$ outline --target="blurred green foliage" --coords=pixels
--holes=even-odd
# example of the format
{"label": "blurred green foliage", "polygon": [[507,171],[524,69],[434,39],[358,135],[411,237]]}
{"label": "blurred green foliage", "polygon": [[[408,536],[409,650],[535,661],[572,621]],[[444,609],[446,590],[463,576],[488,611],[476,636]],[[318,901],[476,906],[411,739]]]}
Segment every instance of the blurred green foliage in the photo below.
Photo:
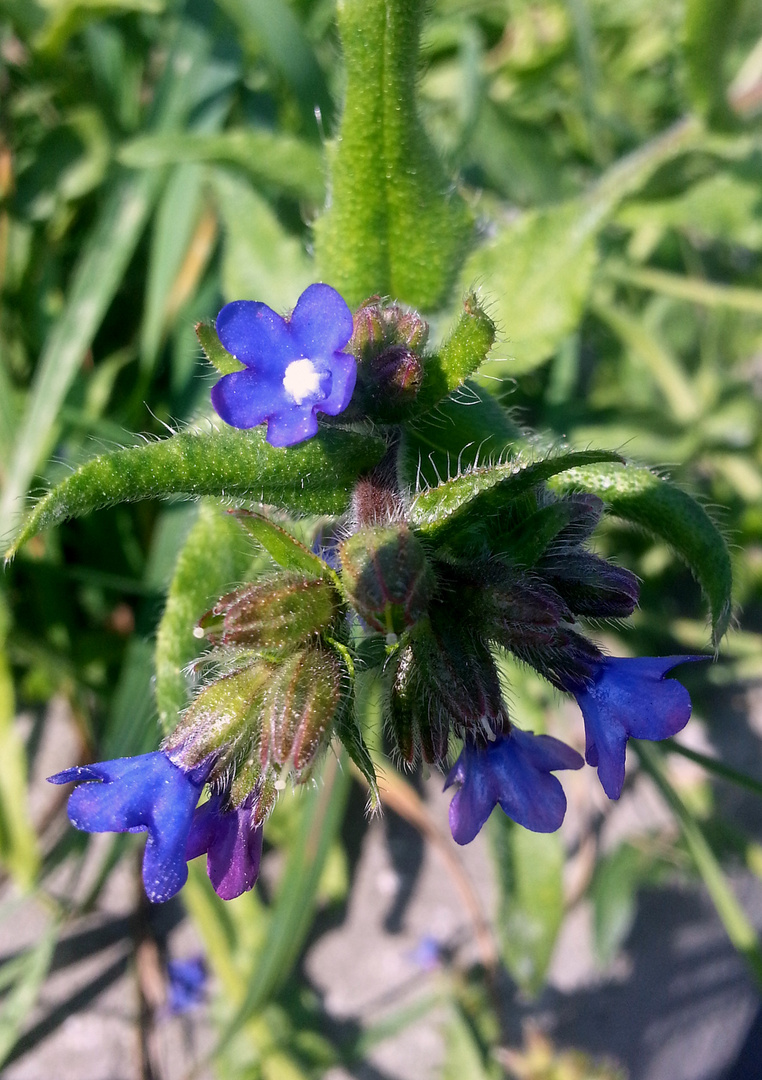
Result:
{"label": "blurred green foliage", "polygon": [[[347,2],[338,28],[331,0],[0,0],[0,514],[7,539],[14,535],[30,491],[59,481],[98,450],[125,445],[125,460],[148,462],[152,447],[134,449],[133,430],[155,437],[205,419],[213,374],[202,366],[192,325],[213,317],[224,301],[251,295],[283,311],[320,274],[341,288],[381,292],[424,307],[442,341],[472,287],[498,326],[497,339],[473,386],[485,399],[470,419],[501,446],[531,427],[544,447],[565,438],[568,451],[620,450],[697,494],[732,543],[737,604],[744,612],[708,680],[741,687],[762,674],[762,50],[757,3],[692,0],[434,0],[422,25],[423,63],[415,60],[415,25],[391,27],[389,55],[360,58],[347,76],[339,33],[352,34],[372,4]],[[182,705],[182,667],[194,658],[182,574],[209,575],[197,609],[247,571],[247,558],[206,507],[113,506],[46,532],[23,549],[2,580],[0,855],[4,871],[51,906],[51,928],[40,944],[1,969],[0,1057],[11,1053],[47,970],[61,919],[95,903],[106,874],[132,845],[115,840],[99,882],[74,909],[50,889],[51,875],[66,859],[83,860],[89,839],[29,820],[26,752],[12,716],[61,694],[71,704],[83,759],[143,752],[158,739],[152,681],[157,675],[162,713]],[[219,988],[220,1076],[318,1077],[331,1062],[348,1064],[421,1014],[404,1012],[375,1031],[332,1041],[322,1030],[322,1008],[294,974],[316,910],[345,905],[352,878],[340,836],[350,774],[329,760],[322,786],[277,809],[267,839],[284,857],[278,887],[222,905],[195,868],[183,898],[209,954]],[[712,789],[707,784],[672,803],[683,837],[645,834],[601,852],[599,820],[586,823],[598,860],[587,882],[600,958],[611,960],[631,927],[640,887],[697,864],[738,947],[758,966],[758,944],[722,877],[726,860],[755,862],[753,840],[735,823],[718,828]],[[501,823],[491,838],[500,858],[501,961],[522,989],[542,986],[566,904],[561,846]],[[642,576],[642,609],[620,633],[620,647],[639,653],[668,653],[707,645],[699,591],[668,547],[619,522],[603,529],[598,544]],[[529,1073],[495,1051],[503,1037],[479,975],[452,968],[442,975],[425,1007],[447,1006],[448,1077],[577,1076],[551,1061]],[[538,731],[558,704],[527,672],[514,671],[516,698]],[[409,452],[442,466],[436,433],[422,428]],[[371,726],[380,720],[371,684],[362,698]],[[490,394],[512,409],[513,424],[490,413]],[[152,645],[169,587],[169,601],[155,661]],[[335,139],[348,89],[346,142]],[[715,723],[702,698],[693,693],[711,734]],[[672,791],[651,754],[644,764]],[[150,492],[151,464],[136,478]]]}

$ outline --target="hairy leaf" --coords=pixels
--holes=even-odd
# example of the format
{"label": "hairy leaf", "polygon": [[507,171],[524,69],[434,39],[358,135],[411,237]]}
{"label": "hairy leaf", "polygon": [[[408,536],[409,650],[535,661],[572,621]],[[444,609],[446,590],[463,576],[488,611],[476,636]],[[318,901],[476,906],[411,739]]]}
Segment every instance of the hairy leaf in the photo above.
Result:
{"label": "hairy leaf", "polygon": [[323,429],[314,439],[286,450],[275,449],[266,442],[262,428],[250,431],[226,428],[206,433],[184,432],[159,442],[120,450],[97,457],[84,465],[39,501],[6,554],[8,559],[32,536],[47,527],[119,502],[173,496],[198,497],[206,495],[244,499],[256,502],[274,502],[294,512],[338,514],[347,509],[351,485],[361,471],[379,462],[385,448],[381,440],[337,429]]}
{"label": "hairy leaf", "polygon": [[646,468],[629,467],[622,469],[600,465],[571,470],[553,480],[550,486],[557,491],[579,490],[594,493],[605,501],[613,514],[644,529],[668,543],[687,564],[700,584],[709,602],[712,624],[712,641],[716,647],[728,627],[732,608],[732,571],[728,548],[722,535],[702,506],[691,496]]}

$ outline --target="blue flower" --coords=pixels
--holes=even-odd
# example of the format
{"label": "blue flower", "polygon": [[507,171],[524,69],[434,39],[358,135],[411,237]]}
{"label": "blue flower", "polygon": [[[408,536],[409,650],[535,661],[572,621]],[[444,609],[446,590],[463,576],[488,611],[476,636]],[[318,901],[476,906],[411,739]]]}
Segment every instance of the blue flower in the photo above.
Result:
{"label": "blue flower", "polygon": [[54,784],[87,781],[73,791],[68,802],[68,816],[75,827],[86,832],[149,832],[143,862],[143,878],[147,896],[155,903],[166,901],[178,892],[187,879],[186,847],[195,808],[209,768],[206,764],[188,773],[177,766],[161,751],[135,757],[118,759],[65,770],[48,778]]}
{"label": "blue flower", "polygon": [[189,860],[207,852],[207,873],[217,894],[225,900],[230,900],[251,889],[257,880],[262,852],[262,826],[254,824],[257,800],[248,799],[237,809],[223,810],[221,795],[214,795],[196,810],[184,857]]}
{"label": "blue flower", "polygon": [[262,302],[234,301],[221,310],[216,321],[216,330],[223,347],[245,365],[245,370],[226,375],[212,387],[211,397],[214,408],[226,423],[236,428],[250,428],[267,421],[267,442],[276,447],[290,446],[316,435],[318,428],[316,413],[320,411],[332,416],[341,413],[349,404],[356,382],[356,362],[354,356],[343,351],[353,332],[353,315],[339,293],[327,285],[318,283],[310,286],[302,293],[291,316],[285,320]]}
{"label": "blue flower", "polygon": [[560,783],[551,773],[556,770],[581,768],[584,760],[578,753],[561,741],[546,735],[536,735],[513,727],[507,735],[498,735],[492,743],[477,744],[467,737],[460,756],[446,778],[445,789],[456,782],[461,784],[450,805],[449,820],[453,837],[461,846],[473,840],[497,804],[516,823],[536,832],[552,832],[559,828],[565,815],[566,799]]}
{"label": "blue flower", "polygon": [[169,960],[167,964],[168,987],[167,1002],[168,1011],[173,1015],[186,1013],[204,1001],[206,984],[208,976],[203,956],[196,956],[191,958]]}
{"label": "blue flower", "polygon": [[569,686],[583,713],[586,735],[586,762],[597,768],[602,787],[610,800],[619,798],[624,781],[626,746],[629,737],[651,740],[661,740],[674,735],[686,725],[691,715],[691,701],[687,690],[678,682],[664,679],[664,675],[673,668],[686,662],[705,660],[706,657],[689,655],[654,658],[604,658],[595,669],[592,683],[581,687]]}

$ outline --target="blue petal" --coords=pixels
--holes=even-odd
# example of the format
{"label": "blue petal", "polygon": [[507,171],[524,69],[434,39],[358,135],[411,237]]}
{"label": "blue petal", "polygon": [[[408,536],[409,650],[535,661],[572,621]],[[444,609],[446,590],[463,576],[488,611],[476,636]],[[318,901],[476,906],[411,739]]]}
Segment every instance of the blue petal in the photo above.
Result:
{"label": "blue petal", "polygon": [[293,407],[293,403],[286,393],[282,374],[277,378],[265,377],[254,371],[249,370],[232,373],[224,376],[214,385],[211,392],[212,405],[223,421],[231,426],[243,429],[255,427],[274,415],[284,414]]}
{"label": "blue petal", "polygon": [[673,736],[687,724],[691,713],[691,704],[688,692],[681,684],[673,680],[664,681],[664,675],[679,664],[707,659],[700,656],[672,656],[657,658],[605,658],[597,667],[592,684],[573,691],[583,713],[586,733],[586,759],[589,764],[598,768],[599,779],[608,797],[615,800],[620,796],[625,774],[626,745],[629,737],[658,740]]}
{"label": "blue petal", "polygon": [[332,384],[331,391],[325,400],[316,405],[316,409],[328,415],[338,415],[346,409],[350,402],[355,387],[357,375],[357,366],[354,356],[350,354],[338,353],[331,358]]}
{"label": "blue petal", "polygon": [[257,880],[261,858],[263,827],[253,825],[256,803],[245,803],[237,809],[223,811],[221,796],[215,795],[196,811],[185,854],[188,860],[207,852],[207,872],[215,890],[220,897],[226,900],[232,899],[251,889]]}
{"label": "blue petal", "polygon": [[169,760],[164,753],[159,751],[136,757],[117,759],[62,772],[50,778],[54,784],[80,780],[87,781],[74,790],[69,798],[68,813],[72,824],[84,832],[106,832],[149,831],[143,862],[143,877],[147,895],[154,902],[166,901],[181,888],[187,878],[185,848],[195,806],[204,782],[204,770],[187,773]]}
{"label": "blue petal", "polygon": [[252,301],[233,301],[222,308],[216,320],[216,331],[224,348],[248,367],[256,367],[261,372],[280,372],[280,379],[289,362],[298,356],[298,348],[292,336],[287,322],[264,303]]}
{"label": "blue petal", "polygon": [[267,440],[273,447],[288,447],[313,437],[318,432],[318,425],[314,406],[292,406],[290,411],[269,418],[267,433]]}
{"label": "blue petal", "polygon": [[348,305],[337,291],[326,284],[317,283],[309,286],[301,295],[290,319],[290,328],[303,356],[315,360],[322,359],[330,361],[331,355],[343,349],[353,333],[353,317]]}
{"label": "blue petal", "polygon": [[448,775],[445,788],[458,781],[462,786],[452,799],[449,815],[452,834],[457,843],[466,844],[474,838],[486,821],[496,804],[515,822],[533,831],[550,832],[560,827],[566,811],[566,799],[560,783],[550,772],[558,769],[579,768],[584,764],[581,756],[565,744],[548,736],[538,736],[512,728],[509,735],[500,737],[493,743],[477,746],[467,741],[458,760]]}

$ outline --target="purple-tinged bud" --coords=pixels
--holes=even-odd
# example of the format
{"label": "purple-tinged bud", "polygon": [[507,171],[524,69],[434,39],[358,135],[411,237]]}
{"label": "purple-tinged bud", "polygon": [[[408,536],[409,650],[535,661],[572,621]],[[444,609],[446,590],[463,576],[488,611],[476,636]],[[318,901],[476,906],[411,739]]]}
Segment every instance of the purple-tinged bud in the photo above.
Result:
{"label": "purple-tinged bud", "polygon": [[264,649],[279,649],[296,647],[330,627],[336,617],[339,599],[333,586],[328,581],[285,574],[281,574],[267,581],[249,585],[224,596],[199,621],[198,625],[213,645],[233,645]]}
{"label": "purple-tinged bud", "polygon": [[574,614],[594,618],[628,617],[636,607],[639,596],[639,583],[637,577],[627,569],[613,565],[606,560],[588,552],[571,550],[560,555],[546,558],[537,568],[542,575],[558,591]]}
{"label": "purple-tinged bud", "polygon": [[563,497],[563,501],[569,512],[569,522],[557,535],[555,541],[556,545],[565,544],[578,545],[589,539],[600,521],[604,508],[604,503],[597,495],[586,493],[572,493]]}
{"label": "purple-tinged bud", "polygon": [[434,575],[422,545],[406,525],[361,528],[340,545],[342,580],[351,602],[363,619],[374,629],[391,634],[399,634],[425,616],[434,590]]}
{"label": "purple-tinged bud", "polygon": [[428,340],[429,332],[429,325],[416,311],[402,311],[398,309],[387,309],[387,318],[389,318],[389,312],[394,311],[394,334],[396,341],[407,346],[410,350],[418,351],[424,348]]}
{"label": "purple-tinged bud", "polygon": [[420,356],[408,346],[394,343],[378,354],[368,359],[364,375],[368,385],[369,398],[379,406],[392,408],[406,405],[415,399],[423,382],[424,374],[423,362]]}
{"label": "purple-tinged bud", "polygon": [[428,324],[417,312],[406,310],[396,304],[386,303],[378,296],[372,296],[359,307],[353,317],[353,333],[347,348],[361,363],[379,353],[391,345],[402,345],[414,352],[423,348],[427,342],[429,330]]}
{"label": "purple-tinged bud", "polygon": [[484,743],[511,729],[502,698],[497,670],[487,647],[459,632],[436,633],[423,624],[413,633],[409,648],[401,657],[390,696],[390,721],[400,754],[405,761],[412,763],[419,747],[425,761],[443,766],[448,755],[450,730],[461,736],[467,733],[478,742]]}
{"label": "purple-tinged bud", "polygon": [[567,606],[556,592],[543,583],[529,579],[526,583],[516,581],[502,583],[488,590],[480,590],[471,604],[481,632],[484,637],[510,649],[515,645],[532,644],[537,646],[550,644],[554,639],[559,623],[570,616]]}
{"label": "purple-tinged bud", "polygon": [[259,751],[260,762],[263,767],[278,767],[281,774],[295,771],[298,780],[305,779],[321,745],[329,739],[333,723],[343,696],[344,668],[336,653],[326,648],[311,647],[292,654],[277,666],[271,677],[262,705],[262,724]]}
{"label": "purple-tinged bud", "polygon": [[242,742],[251,742],[256,738],[265,691],[276,669],[276,665],[263,660],[258,660],[243,669],[221,678],[202,689],[188,708],[174,731],[166,740],[163,749],[172,762],[186,771],[191,771],[211,757],[215,757],[215,767],[207,779],[212,783],[220,771],[220,761],[227,762],[231,748]]}

